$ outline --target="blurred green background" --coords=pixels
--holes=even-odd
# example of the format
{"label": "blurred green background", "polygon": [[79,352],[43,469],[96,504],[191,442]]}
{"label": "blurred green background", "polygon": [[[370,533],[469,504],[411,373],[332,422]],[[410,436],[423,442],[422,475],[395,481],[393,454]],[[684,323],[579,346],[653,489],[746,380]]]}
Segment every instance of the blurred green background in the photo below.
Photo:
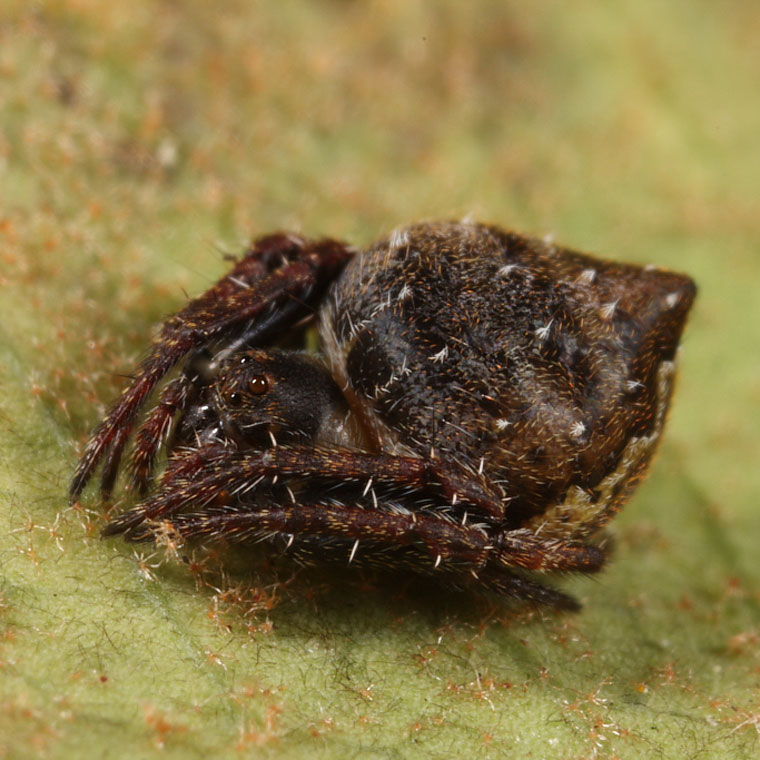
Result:
{"label": "blurred green background", "polygon": [[[213,757],[434,758],[757,757],[760,731],[760,432],[760,5],[754,0],[471,2],[405,0],[256,2],[11,2],[0,16],[0,757]],[[365,244],[401,223],[466,214],[607,256],[685,270],[698,280],[700,295],[685,338],[680,385],[667,434],[650,478],[615,522],[616,556],[603,575],[562,581],[586,606],[579,615],[563,615],[382,585],[368,578],[348,582],[279,570],[226,577],[212,557],[184,566],[97,536],[105,518],[93,492],[73,509],[66,504],[66,486],[87,435],[144,349],[153,325],[225,272],[224,253],[237,253],[251,236],[283,228]]]}

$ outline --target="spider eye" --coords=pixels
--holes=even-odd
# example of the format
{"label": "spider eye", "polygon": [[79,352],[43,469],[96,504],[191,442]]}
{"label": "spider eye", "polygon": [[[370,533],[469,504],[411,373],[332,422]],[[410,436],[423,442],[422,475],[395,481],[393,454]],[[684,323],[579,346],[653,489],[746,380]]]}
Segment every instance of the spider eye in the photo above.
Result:
{"label": "spider eye", "polygon": [[248,389],[254,395],[262,395],[268,392],[269,388],[269,383],[265,375],[255,375],[250,379]]}
{"label": "spider eye", "polygon": [[232,391],[226,394],[224,398],[225,402],[232,407],[238,407],[242,402],[242,398],[240,394],[236,392]]}

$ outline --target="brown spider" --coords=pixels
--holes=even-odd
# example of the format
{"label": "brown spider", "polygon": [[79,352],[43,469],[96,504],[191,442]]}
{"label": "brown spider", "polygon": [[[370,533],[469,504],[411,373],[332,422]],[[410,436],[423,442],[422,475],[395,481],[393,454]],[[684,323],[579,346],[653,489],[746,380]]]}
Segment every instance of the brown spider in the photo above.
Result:
{"label": "brown spider", "polygon": [[[174,367],[181,365],[135,432],[129,479],[143,501],[108,524],[104,532],[142,541],[169,527],[184,537],[269,540],[304,561],[396,567],[551,605],[575,608],[575,600],[535,579],[534,571],[599,571],[606,554],[593,540],[641,479],[661,434],[672,389],[678,342],[697,289],[687,276],[606,261],[479,223],[430,223],[404,228],[360,253],[340,242],[277,234],[261,238],[221,281],[167,321],[129,386],[88,443],[70,488],[74,501],[102,462],[102,496],[110,494],[141,408]],[[304,342],[304,329],[317,313],[325,358],[281,347]],[[162,477],[156,478],[157,456],[164,447],[169,455]]]}

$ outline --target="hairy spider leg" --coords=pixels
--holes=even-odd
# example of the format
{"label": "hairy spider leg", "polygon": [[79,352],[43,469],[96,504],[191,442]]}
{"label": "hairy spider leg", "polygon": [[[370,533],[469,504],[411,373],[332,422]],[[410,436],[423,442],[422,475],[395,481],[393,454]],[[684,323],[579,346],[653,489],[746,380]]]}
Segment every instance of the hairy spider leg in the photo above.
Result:
{"label": "hairy spider leg", "polygon": [[145,419],[135,434],[135,447],[130,461],[131,479],[133,487],[139,494],[145,495],[151,485],[157,454],[163,446],[170,432],[176,413],[183,412],[192,396],[191,392],[192,386],[191,378],[182,374],[164,387],[155,408]]}
{"label": "hairy spider leg", "polygon": [[159,491],[131,510],[118,517],[104,529],[104,536],[127,532],[145,520],[165,519],[189,505],[204,506],[253,491],[265,479],[304,477],[342,484],[351,482],[367,484],[367,491],[376,482],[399,487],[426,488],[439,493],[451,503],[451,494],[457,494],[458,510],[469,504],[475,513],[488,515],[500,508],[500,502],[494,503],[495,495],[488,492],[475,476],[466,477],[452,466],[420,458],[366,453],[338,447],[275,446],[262,451],[235,451],[216,444],[186,450],[171,459]]}
{"label": "hairy spider leg", "polygon": [[[140,366],[131,386],[126,389],[122,398],[114,407],[99,428],[95,431],[79,464],[71,485],[70,496],[72,500],[79,495],[103,456],[109,453],[109,460],[104,467],[102,490],[104,495],[112,487],[122,452],[131,431],[131,421],[153,389],[174,364],[178,362],[193,344],[186,341],[181,345],[175,344],[172,327],[176,324],[180,329],[183,321],[210,308],[216,303],[223,302],[239,291],[242,286],[247,286],[266,276],[278,263],[282,264],[285,247],[294,245],[287,237],[274,235],[256,241],[250,250],[229,273],[165,324],[151,354]],[[171,348],[175,349],[171,356],[171,362],[161,363],[161,350]],[[151,364],[158,364],[152,373]],[[126,423],[119,427],[122,420]]]}
{"label": "hairy spider leg", "polygon": [[464,525],[443,513],[432,510],[404,512],[345,505],[316,503],[298,503],[264,507],[254,510],[243,507],[211,508],[202,512],[175,515],[170,521],[182,537],[223,537],[231,542],[247,540],[259,534],[274,534],[366,540],[391,546],[422,545],[430,554],[430,561],[435,567],[450,561],[477,571],[488,565],[548,572],[577,571],[591,573],[600,570],[604,562],[604,553],[596,547],[556,539],[542,541],[527,530],[505,531],[494,539],[478,526]]}
{"label": "hairy spider leg", "polygon": [[[210,508],[201,512],[176,515],[169,520],[174,531],[184,538],[224,538],[232,543],[255,539],[294,536],[304,538],[351,539],[355,542],[348,561],[352,560],[361,541],[369,541],[372,546],[385,545],[390,547],[415,546],[423,548],[429,555],[429,567],[445,574],[475,574],[480,579],[482,570],[492,586],[516,595],[515,570],[596,572],[602,567],[605,557],[601,549],[580,543],[557,540],[542,541],[528,531],[504,531],[493,540],[481,527],[462,524],[441,513],[430,510],[418,512],[403,512],[344,505],[316,503],[299,503],[263,507],[252,511],[244,507]],[[140,541],[151,536],[147,526],[127,538]],[[528,598],[537,598],[535,588]]]}
{"label": "hairy spider leg", "polygon": [[[167,321],[147,357],[139,366],[132,382],[92,436],[79,463],[70,488],[70,501],[79,496],[101,461],[105,458],[101,480],[101,491],[104,497],[108,496],[114,484],[124,448],[130,436],[136,415],[155,388],[170,370],[192,349],[203,345],[229,331],[242,327],[247,341],[263,340],[272,333],[308,313],[327,285],[337,276],[354,251],[343,244],[329,239],[313,242],[287,235],[265,237],[255,244],[252,252],[212,288]],[[261,279],[248,281],[252,274],[259,277],[274,260],[281,261],[279,267]]]}

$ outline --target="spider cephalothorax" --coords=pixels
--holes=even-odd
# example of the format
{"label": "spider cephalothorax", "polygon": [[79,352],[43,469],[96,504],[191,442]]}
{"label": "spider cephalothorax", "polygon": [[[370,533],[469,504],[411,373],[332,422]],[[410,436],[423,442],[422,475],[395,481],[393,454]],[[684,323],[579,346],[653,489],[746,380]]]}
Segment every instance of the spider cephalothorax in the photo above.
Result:
{"label": "spider cephalothorax", "polygon": [[[176,364],[182,369],[160,389],[157,404],[135,432],[130,482],[143,501],[108,525],[104,532],[142,540],[167,523],[181,536],[235,540],[268,539],[301,559],[397,567],[544,603],[573,607],[573,600],[536,580],[531,571],[597,571],[606,557],[593,538],[619,508],[644,473],[662,430],[672,388],[678,342],[696,292],[692,281],[684,275],[599,260],[549,243],[479,224],[436,223],[411,226],[361,252],[333,240],[313,241],[282,234],[261,238],[223,280],[168,321],[133,380],[89,442],[72,484],[71,497],[77,498],[101,461],[103,495],[111,492],[140,409]],[[280,347],[296,341],[314,314],[319,316],[324,359]],[[168,455],[164,473],[155,478],[156,457],[165,446]]]}

